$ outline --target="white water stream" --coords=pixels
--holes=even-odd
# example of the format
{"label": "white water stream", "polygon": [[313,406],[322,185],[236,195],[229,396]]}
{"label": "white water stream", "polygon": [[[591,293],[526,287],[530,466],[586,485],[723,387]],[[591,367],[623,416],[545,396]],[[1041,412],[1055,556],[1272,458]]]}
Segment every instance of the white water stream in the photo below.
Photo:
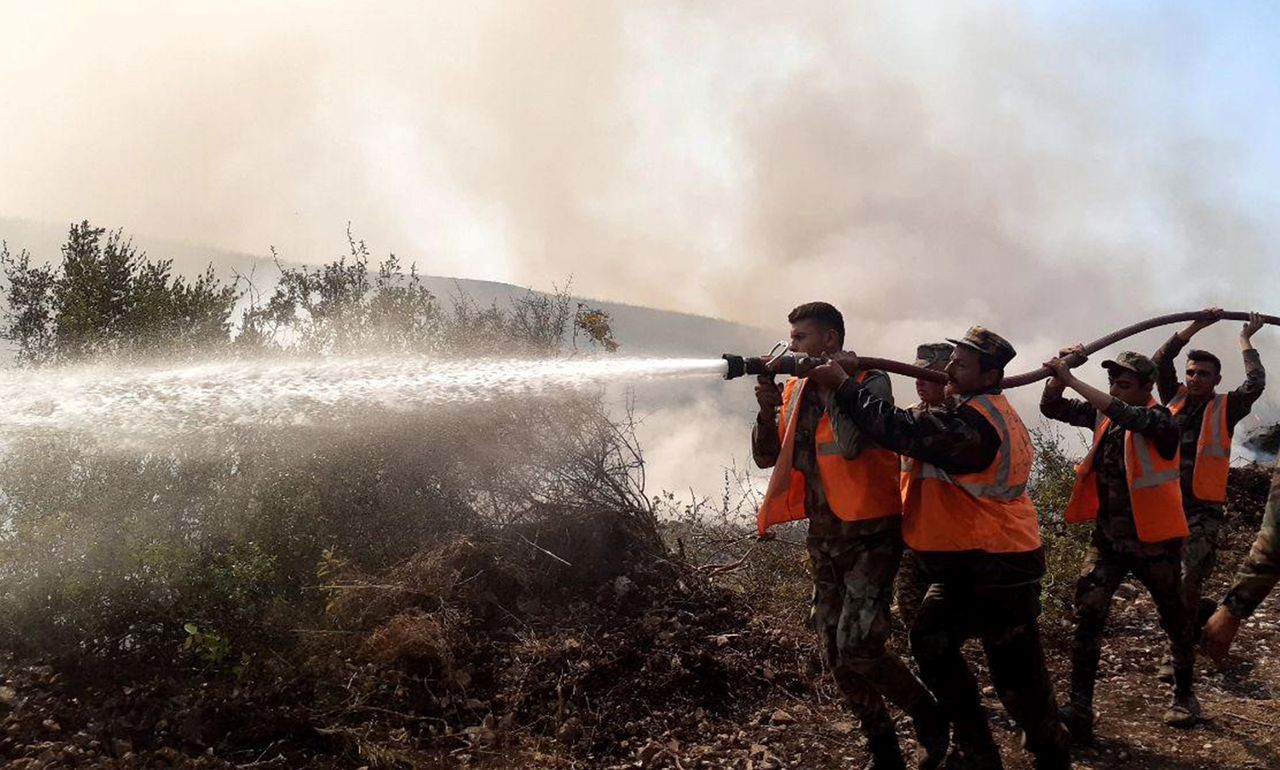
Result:
{"label": "white water stream", "polygon": [[229,360],[174,366],[96,366],[0,370],[0,438],[28,432],[76,431],[124,439],[161,438],[241,425],[298,425],[324,421],[352,408],[369,407],[410,410],[435,404],[491,400],[529,394],[543,394],[601,384],[660,378],[695,377],[706,380],[725,373],[725,362],[719,359],[606,357],[527,360],[457,359],[373,356],[360,358]]}

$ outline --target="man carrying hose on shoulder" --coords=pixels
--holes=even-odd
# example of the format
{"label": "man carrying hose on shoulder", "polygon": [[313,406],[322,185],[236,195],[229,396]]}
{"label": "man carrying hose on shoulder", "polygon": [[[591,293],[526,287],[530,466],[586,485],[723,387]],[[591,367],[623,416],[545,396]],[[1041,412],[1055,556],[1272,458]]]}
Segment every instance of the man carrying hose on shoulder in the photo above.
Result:
{"label": "man carrying hose on shoulder", "polygon": [[[1127,351],[1102,364],[1109,374],[1110,394],[1079,381],[1063,360],[1072,355],[1083,361],[1081,346],[1061,350],[1060,355],[1045,364],[1055,375],[1046,382],[1040,408],[1045,417],[1095,431],[1092,448],[1077,469],[1077,479],[1064,514],[1067,522],[1095,521],[1092,539],[1075,592],[1076,627],[1073,641],[1070,702],[1062,716],[1074,739],[1087,744],[1093,739],[1093,696],[1101,654],[1101,638],[1114,593],[1127,575],[1133,573],[1150,592],[1169,640],[1175,672],[1175,697],[1164,718],[1168,725],[1184,727],[1194,724],[1201,711],[1191,688],[1195,640],[1190,616],[1180,587],[1182,548],[1188,531],[1179,486],[1179,434],[1171,414],[1151,397],[1157,367],[1144,355]],[[1085,401],[1063,398],[1067,386],[1084,396]]]}
{"label": "man carrying hose on shoulder", "polygon": [[[1235,426],[1249,413],[1265,388],[1265,372],[1258,353],[1252,346],[1251,339],[1264,323],[1255,312],[1240,332],[1240,340],[1246,380],[1230,393],[1218,394],[1215,389],[1221,381],[1221,364],[1217,356],[1202,350],[1190,350],[1187,356],[1185,385],[1179,382],[1174,365],[1177,355],[1198,331],[1215,323],[1222,312],[1220,308],[1208,308],[1211,319],[1195,321],[1171,337],[1153,356],[1157,369],[1157,386],[1161,400],[1172,412],[1181,436],[1181,481],[1184,510],[1190,532],[1183,550],[1182,587],[1195,627],[1193,633],[1198,637],[1200,626],[1213,610],[1214,602],[1202,598],[1203,584],[1213,571],[1221,545],[1228,472]],[[1160,667],[1160,678],[1167,681],[1172,677],[1172,666],[1167,662]]]}
{"label": "man carrying hose on shoulder", "polygon": [[880,445],[913,459],[904,499],[903,532],[907,545],[917,554],[930,584],[911,633],[912,650],[923,677],[954,724],[955,758],[961,768],[1002,768],[975,678],[962,655],[963,642],[977,635],[982,641],[995,687],[1009,714],[1016,720],[1038,768],[1070,768],[1069,738],[1060,721],[1039,635],[1040,583],[1045,565],[1035,509],[1025,491],[1033,454],[1029,433],[1000,390],[1004,368],[1016,353],[1007,341],[983,327],[972,327],[955,345],[946,370],[956,405],[941,411],[915,412],[898,408],[866,385],[855,355],[846,353],[812,371],[809,378],[835,391],[837,409]]}
{"label": "man carrying hose on shoulder", "polygon": [[[859,717],[871,758],[870,769],[905,768],[893,722],[883,701],[889,700],[911,716],[921,748],[921,767],[937,768],[946,754],[949,727],[935,699],[896,654],[886,649],[893,584],[902,553],[901,516],[897,456],[874,443],[849,420],[835,413],[832,391],[815,382],[792,378],[782,390],[766,375],[755,388],[760,411],[753,433],[753,456],[758,466],[774,468],[759,514],[759,530],[762,537],[773,524],[808,518],[807,546],[813,583],[812,619],[820,637],[824,658],[849,707]],[[791,351],[817,357],[842,350],[845,326],[840,312],[829,303],[815,302],[799,306],[789,314]],[[862,374],[863,385],[891,402],[892,396],[888,375],[877,371]]]}
{"label": "man carrying hose on shoulder", "polygon": [[[908,549],[904,553],[895,588],[899,616],[908,631],[914,623],[916,613],[928,588],[928,584],[914,554]],[[944,411],[952,401],[947,397],[945,383],[918,378],[915,383],[916,391],[919,400],[906,409],[912,411]],[[944,373],[954,347],[949,342],[918,344],[914,366]],[[905,496],[913,460],[904,455],[901,459],[901,487]]]}

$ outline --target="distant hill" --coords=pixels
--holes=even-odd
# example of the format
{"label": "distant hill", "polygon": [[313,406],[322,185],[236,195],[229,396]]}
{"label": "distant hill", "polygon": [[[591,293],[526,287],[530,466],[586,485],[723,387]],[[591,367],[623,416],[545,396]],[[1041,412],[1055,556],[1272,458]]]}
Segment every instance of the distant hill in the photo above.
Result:
{"label": "distant hill", "polygon": [[[630,355],[717,356],[723,352],[766,352],[779,333],[713,318],[587,298],[579,299],[608,312],[612,317],[615,337],[622,343],[622,353]],[[251,276],[259,291],[269,291],[278,275],[278,269],[269,257],[233,252],[126,233],[132,237],[135,245],[154,259],[171,259],[177,273],[190,276],[203,272],[211,263],[219,276],[229,280],[236,274]],[[0,237],[14,254],[26,249],[35,261],[51,261],[57,258],[69,227],[0,216]],[[428,288],[445,302],[465,294],[478,304],[505,303],[529,290],[506,283],[427,275],[424,280]],[[314,264],[333,258],[326,254]]]}

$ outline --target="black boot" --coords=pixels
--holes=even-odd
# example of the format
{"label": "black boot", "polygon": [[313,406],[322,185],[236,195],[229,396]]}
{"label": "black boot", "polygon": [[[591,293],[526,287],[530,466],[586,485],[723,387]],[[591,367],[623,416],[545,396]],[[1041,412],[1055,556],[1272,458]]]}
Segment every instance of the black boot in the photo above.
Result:
{"label": "black boot", "polygon": [[1003,766],[998,747],[995,743],[984,714],[979,714],[978,718],[959,722],[954,725],[954,744],[945,766],[949,770],[1002,770]]}
{"label": "black boot", "polygon": [[1088,745],[1094,742],[1094,713],[1090,706],[1073,701],[1061,709],[1060,718],[1075,745]]}
{"label": "black boot", "polygon": [[1200,720],[1201,712],[1200,705],[1192,689],[1193,675],[1193,670],[1191,666],[1187,666],[1178,669],[1175,673],[1175,692],[1173,701],[1169,709],[1165,713],[1164,717],[1166,725],[1182,728],[1188,728],[1195,725]]}
{"label": "black boot", "polygon": [[1030,735],[1024,735],[1024,746],[1033,754],[1035,770],[1071,770],[1071,745],[1074,739],[1069,735],[1069,731],[1059,719],[1055,718],[1045,729],[1044,734],[1038,735],[1035,744],[1030,744]]}
{"label": "black boot", "polygon": [[891,726],[888,730],[867,737],[867,750],[871,760],[864,766],[865,770],[906,770],[905,762],[902,756],[896,733]]}
{"label": "black boot", "polygon": [[919,765],[920,770],[936,770],[946,758],[949,742],[950,725],[940,707],[931,701],[926,705],[916,708],[910,713],[920,750]]}

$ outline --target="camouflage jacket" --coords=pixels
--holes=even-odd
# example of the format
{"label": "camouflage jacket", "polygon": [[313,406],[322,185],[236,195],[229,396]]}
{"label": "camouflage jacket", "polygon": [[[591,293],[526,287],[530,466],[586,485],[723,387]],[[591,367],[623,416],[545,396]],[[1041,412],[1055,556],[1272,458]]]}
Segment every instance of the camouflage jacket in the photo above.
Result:
{"label": "camouflage jacket", "polygon": [[[796,439],[792,466],[804,474],[806,481],[805,509],[808,514],[810,538],[854,539],[901,526],[897,516],[850,523],[840,519],[830,510],[818,472],[815,434],[819,421],[824,413],[831,415],[832,428],[844,458],[853,459],[874,443],[851,419],[835,408],[833,391],[809,386],[803,392],[796,421]],[[763,418],[757,420],[752,436],[753,457],[759,467],[773,467],[781,450],[776,414],[766,423]],[[884,372],[870,372],[865,382],[866,387],[892,403],[893,396],[890,380]]]}
{"label": "camouflage jacket", "polygon": [[[1192,490],[1197,450],[1206,402],[1195,404],[1190,403],[1174,418],[1181,434],[1181,480],[1184,508],[1189,520],[1205,515],[1220,518],[1223,514],[1223,504],[1196,499]],[[1262,395],[1265,385],[1265,373],[1258,351],[1250,349],[1243,352],[1245,381],[1228,395],[1227,406],[1228,431],[1233,435],[1235,426],[1250,413],[1254,404]],[[1173,362],[1186,344],[1175,334],[1153,355],[1152,360],[1157,366],[1157,386],[1161,401],[1167,404],[1177,393],[1181,385]]]}
{"label": "camouflage jacket", "polygon": [[1252,614],[1257,607],[1280,580],[1280,472],[1273,472],[1269,495],[1263,520],[1255,541],[1237,574],[1235,582],[1222,602],[1233,615],[1239,618],[1245,618]]}
{"label": "camouflage jacket", "polygon": [[[959,400],[942,409],[918,410],[900,409],[850,378],[836,393],[836,402],[840,410],[851,416],[859,428],[885,448],[934,465],[952,475],[983,471],[994,462],[1001,444],[1000,435],[981,413]],[[1044,549],[1018,553],[988,553],[980,551],[948,552],[917,552],[920,566],[928,579],[934,582],[962,582],[968,584],[1018,584],[1039,579],[1044,573]],[[998,393],[1000,389],[992,389],[984,393]]]}

